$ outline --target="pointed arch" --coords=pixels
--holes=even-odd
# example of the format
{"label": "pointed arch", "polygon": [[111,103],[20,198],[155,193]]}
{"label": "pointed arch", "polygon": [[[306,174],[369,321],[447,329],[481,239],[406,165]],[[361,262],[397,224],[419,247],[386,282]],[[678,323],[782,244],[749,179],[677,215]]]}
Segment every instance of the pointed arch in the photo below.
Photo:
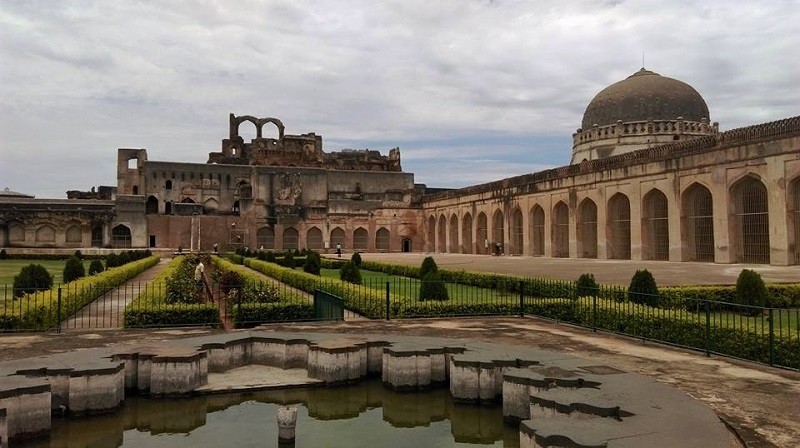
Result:
{"label": "pointed arch", "polygon": [[151,195],[147,198],[145,205],[145,213],[148,214],[157,214],[158,212],[158,200],[155,196]]}
{"label": "pointed arch", "polygon": [[257,230],[257,244],[258,248],[262,248],[266,250],[275,250],[275,245],[274,230],[269,227],[262,227]]}
{"label": "pointed arch", "polygon": [[55,230],[52,226],[48,225],[43,225],[36,230],[35,237],[35,242],[55,242]]}
{"label": "pointed arch", "polygon": [[219,202],[214,198],[209,198],[203,203],[204,213],[208,213],[211,214],[216,213],[219,209]]}
{"label": "pointed arch", "polygon": [[96,224],[92,226],[91,233],[91,247],[102,247],[103,243],[103,226],[100,224]]}
{"label": "pointed arch", "polygon": [[20,222],[13,222],[8,225],[8,233],[10,242],[23,242],[25,239],[25,232],[24,225]]}
{"label": "pointed arch", "polygon": [[569,210],[567,204],[560,200],[553,208],[553,214],[551,234],[552,242],[551,240],[552,256],[559,258],[569,258]]}
{"label": "pointed arch", "polygon": [[112,228],[112,246],[115,248],[131,248],[131,232],[130,228],[123,224],[119,224]]}
{"label": "pointed arch", "polygon": [[476,238],[476,242],[479,248],[479,253],[489,254],[488,228],[487,215],[483,212],[479,212],[477,221]]}
{"label": "pointed arch", "polygon": [[466,213],[462,220],[462,253],[470,254],[475,253],[475,249],[472,236],[473,236],[473,221],[471,213]]}
{"label": "pointed arch", "polygon": [[336,248],[339,244],[343,249],[345,246],[345,233],[343,229],[339,227],[336,227],[331,230],[330,236],[331,248]]}
{"label": "pointed arch", "polygon": [[609,258],[616,259],[631,259],[631,243],[630,202],[628,197],[622,193],[616,193],[609,199],[607,208],[608,212],[608,234],[610,238],[608,242],[609,249]]}
{"label": "pointed arch", "polygon": [[457,215],[455,213],[451,215],[449,229],[449,253],[460,253],[458,245],[458,234],[459,228]]}
{"label": "pointed arch", "polygon": [[495,244],[500,244],[500,250],[503,251],[505,250],[505,242],[504,238],[505,234],[504,221],[504,216],[503,212],[498,208],[493,215],[492,234],[492,242]]}
{"label": "pointed arch", "polygon": [[766,186],[754,176],[750,175],[741,179],[732,185],[729,192],[731,207],[731,214],[730,221],[733,225],[731,247],[735,249],[735,261],[742,263],[757,263],[770,264],[770,249],[768,199]]}
{"label": "pointed arch", "polygon": [[82,237],[83,237],[81,228],[77,225],[72,225],[67,228],[65,237],[67,245],[73,247],[81,245],[82,241]]}
{"label": "pointed arch", "polygon": [[446,219],[444,215],[445,214],[441,214],[438,221],[437,236],[437,252],[444,253],[446,252],[447,235],[446,230]]}
{"label": "pointed arch", "polygon": [[287,250],[294,250],[299,248],[299,232],[293,227],[287,227],[283,232],[283,245],[282,249]]}
{"label": "pointed arch", "polygon": [[645,195],[642,202],[642,232],[643,254],[643,259],[660,260],[665,261],[669,260],[669,248],[670,244],[669,239],[668,200],[665,194],[658,189],[654,188]]}
{"label": "pointed arch", "polygon": [[427,248],[428,252],[435,252],[436,248],[436,221],[435,217],[431,215],[428,219],[427,230]]}
{"label": "pointed arch", "polygon": [[790,241],[790,254],[793,254],[793,264],[800,264],[800,177],[793,180],[790,184],[789,195],[787,202],[789,215],[790,227],[789,237],[794,239]]}
{"label": "pointed arch", "polygon": [[540,256],[544,255],[545,214],[543,208],[537,204],[532,207],[530,212],[531,220],[530,230],[531,238],[531,254],[534,256]]}
{"label": "pointed arch", "polygon": [[518,205],[512,213],[510,226],[511,230],[511,238],[510,253],[517,255],[523,255],[523,239],[524,241],[523,233],[524,231],[523,214]]}
{"label": "pointed arch", "polygon": [[710,190],[702,184],[694,183],[683,191],[681,202],[681,226],[682,238],[686,246],[686,261],[698,261],[715,262],[713,199]]}
{"label": "pointed arch", "polygon": [[597,258],[597,207],[594,201],[590,198],[586,198],[579,204],[578,211],[578,215],[576,228],[578,255],[581,258]]}
{"label": "pointed arch", "polygon": [[306,244],[307,248],[313,250],[318,251],[323,249],[323,238],[322,231],[317,227],[315,226],[308,229],[306,233]]}
{"label": "pointed arch", "polygon": [[375,240],[375,246],[377,251],[386,252],[390,252],[390,233],[388,229],[381,227],[376,231]]}
{"label": "pointed arch", "polygon": [[368,234],[367,230],[362,227],[360,227],[354,230],[353,237],[353,249],[357,251],[366,251],[368,247]]}

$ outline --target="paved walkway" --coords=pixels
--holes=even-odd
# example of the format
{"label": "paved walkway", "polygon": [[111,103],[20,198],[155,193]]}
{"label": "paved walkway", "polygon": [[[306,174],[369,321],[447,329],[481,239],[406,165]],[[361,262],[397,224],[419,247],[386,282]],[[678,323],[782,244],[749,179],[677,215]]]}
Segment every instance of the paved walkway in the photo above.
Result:
{"label": "paved walkway", "polygon": [[500,256],[434,253],[362,253],[363,260],[418,266],[426,256],[433,256],[440,268],[548,278],[575,281],[582,273],[592,273],[598,282],[605,284],[628,285],[636,269],[647,269],[653,274],[658,285],[663,286],[710,284],[735,284],[738,274],[745,268],[755,270],[768,282],[800,282],[800,266],[783,266],[652,261],[604,260],[517,256]]}
{"label": "paved walkway", "polygon": [[80,310],[74,315],[62,323],[61,330],[76,330],[98,328],[122,328],[124,323],[124,308],[149,287],[151,281],[164,269],[171,259],[162,258],[158,263],[127,282],[112,290],[95,300]]}

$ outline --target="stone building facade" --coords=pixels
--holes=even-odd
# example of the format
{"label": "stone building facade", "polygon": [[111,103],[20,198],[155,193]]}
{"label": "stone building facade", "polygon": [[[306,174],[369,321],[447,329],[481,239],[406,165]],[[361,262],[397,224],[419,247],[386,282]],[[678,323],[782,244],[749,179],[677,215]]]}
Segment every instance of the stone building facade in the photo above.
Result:
{"label": "stone building facade", "polygon": [[[308,248],[325,251],[340,244],[349,251],[416,251],[487,254],[498,248],[508,255],[584,258],[714,262],[719,263],[800,264],[800,117],[720,132],[700,94],[688,84],[643,69],[599,92],[586,108],[580,128],[574,133],[571,165],[454,190],[430,189],[414,182],[413,173],[402,172],[399,149],[394,148],[385,156],[374,150],[323,152],[322,137],[313,133],[288,135],[280,119],[230,115],[228,137],[222,140],[220,152],[210,152],[207,163],[150,161],[145,149],[118,149],[117,187],[102,187],[96,192],[71,192],[69,201],[0,196],[0,247],[78,247],[97,246],[201,249],[246,247],[270,249]],[[255,127],[257,137],[246,143],[238,132],[242,125]],[[264,137],[274,125],[276,136]]]}

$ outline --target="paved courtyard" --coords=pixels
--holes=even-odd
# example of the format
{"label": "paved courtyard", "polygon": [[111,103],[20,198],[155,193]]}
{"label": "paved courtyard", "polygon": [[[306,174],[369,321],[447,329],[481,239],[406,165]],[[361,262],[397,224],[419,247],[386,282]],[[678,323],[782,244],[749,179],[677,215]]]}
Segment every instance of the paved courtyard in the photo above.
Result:
{"label": "paved courtyard", "polygon": [[[583,273],[592,273],[599,283],[607,284],[628,285],[632,276],[637,269],[647,269],[653,274],[658,285],[665,286],[708,284],[735,284],[738,274],[745,268],[755,270],[768,282],[800,282],[800,266],[783,266],[681,262],[614,260],[606,260],[516,256],[499,256],[435,253],[363,253],[362,259],[390,263],[419,266],[425,257],[432,255],[440,268],[548,278],[574,281]],[[345,253],[342,258],[350,257],[351,253]]]}

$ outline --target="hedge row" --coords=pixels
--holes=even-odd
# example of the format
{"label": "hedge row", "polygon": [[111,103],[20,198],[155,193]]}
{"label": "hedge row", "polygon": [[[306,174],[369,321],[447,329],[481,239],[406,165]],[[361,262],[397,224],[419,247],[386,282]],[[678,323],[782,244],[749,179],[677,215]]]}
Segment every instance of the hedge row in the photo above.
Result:
{"label": "hedge row", "polygon": [[172,304],[166,303],[166,280],[175,273],[185,261],[185,257],[179,256],[173,259],[153,280],[147,288],[132,302],[126,306],[124,324],[125,328],[166,326],[186,326],[209,325],[220,326],[219,310],[217,306],[209,303],[193,304],[176,303]]}
{"label": "hedge row", "polygon": [[[92,276],[82,278],[61,286],[61,305],[60,316],[62,320],[72,315],[97,298],[155,265],[159,262],[159,256],[152,256],[110,269]],[[58,286],[49,290],[28,294],[14,301],[8,301],[0,318],[0,328],[8,330],[22,329],[31,330],[39,330],[53,328],[59,325],[58,296]],[[11,310],[7,309],[9,303]]]}
{"label": "hedge row", "polygon": [[346,308],[369,318],[385,318],[385,293],[374,289],[334,279],[322,279],[318,276],[300,271],[282,267],[275,264],[251,258],[246,258],[244,264],[247,266],[279,281],[308,293],[312,293],[316,289],[322,289],[343,299]]}
{"label": "hedge row", "polygon": [[[659,290],[662,297],[668,297],[677,300],[689,300],[693,301],[704,300],[732,303],[736,303],[736,290],[735,286],[680,286],[678,287],[660,287]],[[775,283],[766,285],[767,291],[767,298],[765,306],[769,308],[793,308],[800,307],[800,284],[783,284]]]}
{"label": "hedge row", "polygon": [[[252,323],[282,321],[288,321],[311,320],[315,318],[313,303],[306,297],[290,290],[285,285],[283,289],[278,289],[279,300],[274,303],[262,303],[244,302],[239,305],[232,303],[228,304],[237,325]],[[238,273],[247,283],[256,284],[270,284],[246,267],[235,264],[225,259],[215,256],[211,258],[215,269],[222,273],[232,271]]]}

